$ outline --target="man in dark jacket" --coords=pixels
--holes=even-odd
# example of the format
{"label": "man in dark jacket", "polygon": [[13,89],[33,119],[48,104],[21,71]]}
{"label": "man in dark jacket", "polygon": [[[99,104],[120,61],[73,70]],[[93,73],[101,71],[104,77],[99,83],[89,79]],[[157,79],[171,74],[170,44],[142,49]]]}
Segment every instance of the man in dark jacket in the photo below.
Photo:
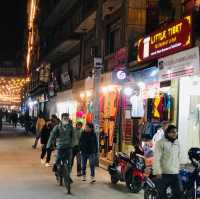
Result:
{"label": "man in dark jacket", "polygon": [[80,147],[82,159],[82,169],[83,181],[86,181],[86,170],[87,160],[89,159],[90,164],[91,176],[91,183],[94,183],[95,181],[95,165],[96,155],[98,151],[98,148],[97,137],[94,131],[94,125],[91,123],[87,123],[84,131],[81,136],[80,141]]}
{"label": "man in dark jacket", "polygon": [[[52,150],[52,148],[49,150],[46,149],[47,144],[50,136],[50,133],[52,129],[51,125],[51,121],[49,120],[47,120],[44,127],[43,128],[41,132],[41,136],[40,139],[42,146],[41,161],[42,164],[46,163],[45,166],[48,167],[50,166],[50,162]],[[47,153],[46,161],[45,162],[44,158]]]}

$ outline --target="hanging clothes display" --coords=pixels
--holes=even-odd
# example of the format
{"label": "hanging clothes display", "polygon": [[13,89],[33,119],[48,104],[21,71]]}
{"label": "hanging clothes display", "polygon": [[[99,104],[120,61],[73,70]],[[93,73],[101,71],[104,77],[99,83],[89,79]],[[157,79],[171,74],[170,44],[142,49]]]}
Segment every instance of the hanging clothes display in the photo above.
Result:
{"label": "hanging clothes display", "polygon": [[154,98],[153,104],[153,108],[152,113],[154,118],[160,119],[160,114],[158,108],[161,100],[159,95],[155,95],[157,96]]}
{"label": "hanging clothes display", "polygon": [[130,100],[131,100],[132,109],[131,114],[132,117],[135,118],[140,118],[144,117],[144,106],[143,99],[139,96],[135,95],[133,96],[132,96]]}

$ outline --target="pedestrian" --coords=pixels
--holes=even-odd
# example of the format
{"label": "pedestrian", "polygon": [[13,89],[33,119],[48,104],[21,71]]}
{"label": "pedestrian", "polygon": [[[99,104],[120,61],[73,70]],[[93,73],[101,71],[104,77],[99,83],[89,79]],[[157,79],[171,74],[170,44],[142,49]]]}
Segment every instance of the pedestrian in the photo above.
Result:
{"label": "pedestrian", "polygon": [[182,186],[181,181],[179,176],[180,162],[180,146],[177,137],[177,130],[176,126],[172,125],[169,125],[165,131],[165,136],[157,142],[156,141],[155,150],[155,158],[153,166],[153,174],[157,176],[158,182],[159,199],[163,199],[167,197],[166,193],[169,186],[171,187],[173,195],[173,198],[177,199],[181,199],[182,195]]}
{"label": "pedestrian", "polygon": [[16,128],[18,120],[18,116],[16,112],[16,111],[13,110],[11,114],[11,119],[13,127],[15,127]]}
{"label": "pedestrian", "polygon": [[[46,167],[50,167],[50,165],[51,167],[50,162],[51,157],[52,149],[51,147],[48,151],[46,148],[50,135],[51,129],[52,131],[51,121],[49,120],[47,120],[43,128],[42,127],[41,135],[40,139],[42,147],[41,159],[41,163],[44,164],[45,164]],[[44,159],[46,155],[46,160],[44,160]]]}
{"label": "pedestrian", "polygon": [[94,131],[94,125],[91,123],[87,123],[85,129],[81,135],[80,142],[80,146],[82,162],[82,169],[83,181],[86,181],[86,170],[87,160],[89,159],[91,174],[91,183],[93,183],[96,181],[95,178],[95,165],[96,157],[98,150],[97,136],[96,135]]}
{"label": "pedestrian", "polygon": [[45,120],[42,114],[43,113],[40,113],[37,120],[36,125],[36,137],[34,145],[32,145],[32,148],[36,149],[37,147],[37,145],[41,135],[41,132],[45,124]]}
{"label": "pedestrian", "polygon": [[3,121],[2,123],[3,116],[3,112],[1,108],[0,111],[0,132],[2,129]]}
{"label": "pedestrian", "polygon": [[[72,150],[73,132],[73,127],[71,124],[68,113],[63,113],[61,117],[62,119],[60,123],[54,127],[52,131],[51,132],[50,137],[47,144],[47,150],[50,150],[52,146],[55,142],[56,140],[57,155],[56,162],[53,170],[56,171],[57,165],[59,165],[61,160],[65,163],[66,161],[67,169],[71,174],[71,166]],[[70,177],[71,183],[72,181]]]}
{"label": "pedestrian", "polygon": [[80,177],[81,175],[81,162],[80,147],[80,139],[82,132],[82,126],[83,126],[82,122],[77,122],[76,124],[76,128],[74,129],[73,138],[73,145],[72,154],[73,152],[72,157],[72,168],[73,166],[75,157],[76,157],[77,163],[77,176]]}

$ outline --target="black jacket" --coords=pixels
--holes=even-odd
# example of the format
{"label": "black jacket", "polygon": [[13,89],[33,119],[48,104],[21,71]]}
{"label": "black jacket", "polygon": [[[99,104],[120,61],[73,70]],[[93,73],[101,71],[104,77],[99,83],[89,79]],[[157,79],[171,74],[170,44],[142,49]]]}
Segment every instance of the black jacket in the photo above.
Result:
{"label": "black jacket", "polygon": [[93,154],[98,152],[98,146],[97,137],[95,133],[94,132],[88,133],[84,131],[83,132],[80,138],[80,149],[82,153],[89,154]]}
{"label": "black jacket", "polygon": [[51,130],[53,130],[49,127],[48,127],[45,125],[42,130],[41,133],[41,138],[40,136],[41,142],[41,144],[45,144],[46,145],[49,139]]}

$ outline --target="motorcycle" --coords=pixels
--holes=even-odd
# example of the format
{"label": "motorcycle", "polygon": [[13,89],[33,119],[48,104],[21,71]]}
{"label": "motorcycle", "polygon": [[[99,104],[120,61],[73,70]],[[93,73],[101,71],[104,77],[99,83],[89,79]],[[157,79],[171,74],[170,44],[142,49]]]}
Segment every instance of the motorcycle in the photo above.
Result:
{"label": "motorcycle", "polygon": [[109,173],[111,176],[111,181],[113,184],[117,184],[119,182],[117,181],[125,182],[127,187],[129,188],[130,192],[134,193],[138,193],[143,188],[144,178],[144,173],[145,165],[143,157],[139,155],[132,152],[130,155],[130,158],[127,154],[120,152],[118,153],[116,153],[113,163],[108,168]]}
{"label": "motorcycle", "polygon": [[[193,171],[189,171],[185,169],[181,169],[180,171],[180,175],[183,187],[183,198],[186,199],[195,199],[200,198],[200,148],[191,148],[188,153],[188,155],[194,169]],[[155,179],[151,176],[147,177],[145,177],[144,190],[144,199],[157,199],[158,197],[159,191],[157,188],[156,183],[158,183],[156,179]],[[170,186],[167,190],[167,194],[166,194],[168,199],[173,198],[173,194],[171,191]]]}

